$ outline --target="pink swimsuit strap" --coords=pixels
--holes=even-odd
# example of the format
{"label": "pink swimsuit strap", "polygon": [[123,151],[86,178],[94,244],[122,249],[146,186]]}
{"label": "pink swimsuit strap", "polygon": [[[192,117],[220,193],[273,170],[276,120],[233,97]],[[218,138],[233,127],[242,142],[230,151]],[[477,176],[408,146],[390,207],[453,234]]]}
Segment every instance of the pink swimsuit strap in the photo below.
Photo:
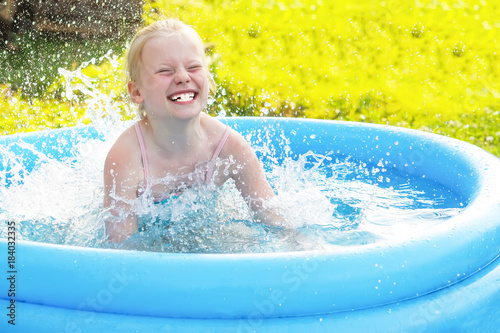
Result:
{"label": "pink swimsuit strap", "polygon": [[212,156],[210,163],[208,164],[208,168],[205,177],[205,183],[208,184],[211,182],[212,178],[215,168],[215,163],[212,163],[219,155],[227,140],[230,134],[230,128],[226,124],[226,128],[222,137],[217,147]]}
{"label": "pink swimsuit strap", "polygon": [[[140,126],[137,121],[134,125],[140,148],[144,175],[144,189],[147,188],[147,180],[149,176],[149,167],[146,149],[144,140]],[[226,128],[220,141],[217,147],[212,156],[211,160],[208,164],[208,168],[205,177],[205,183],[208,184],[211,182],[212,178],[215,168],[215,163],[212,163],[219,155],[227,140],[230,134],[230,127],[226,125]],[[173,195],[178,195],[181,193],[176,193]]]}
{"label": "pink swimsuit strap", "polygon": [[134,125],[138,141],[140,146],[142,163],[143,167],[144,179],[144,185],[148,184],[147,183],[147,179],[149,176],[149,168],[147,154],[145,147],[145,143],[144,140],[140,126],[138,122],[137,121]]}

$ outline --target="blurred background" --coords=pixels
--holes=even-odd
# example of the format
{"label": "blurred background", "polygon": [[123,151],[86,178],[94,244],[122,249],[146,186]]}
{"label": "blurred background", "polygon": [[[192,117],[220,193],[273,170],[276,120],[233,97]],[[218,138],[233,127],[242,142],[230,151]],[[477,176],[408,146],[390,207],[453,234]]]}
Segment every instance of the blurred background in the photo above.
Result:
{"label": "blurred background", "polygon": [[[134,118],[135,112],[127,97],[123,58],[127,44],[137,29],[164,17],[176,17],[193,26],[203,38],[218,89],[208,111],[211,115],[301,117],[377,123],[423,130],[468,141],[500,157],[500,71],[499,60],[500,4],[492,0],[365,0],[347,1],[305,0],[301,1],[149,0],[48,0],[0,0],[0,135],[62,127],[91,122],[86,115],[87,102],[98,93],[112,101],[112,110],[103,107],[102,116],[117,111],[124,120]],[[86,88],[67,90],[70,85],[80,84]]]}

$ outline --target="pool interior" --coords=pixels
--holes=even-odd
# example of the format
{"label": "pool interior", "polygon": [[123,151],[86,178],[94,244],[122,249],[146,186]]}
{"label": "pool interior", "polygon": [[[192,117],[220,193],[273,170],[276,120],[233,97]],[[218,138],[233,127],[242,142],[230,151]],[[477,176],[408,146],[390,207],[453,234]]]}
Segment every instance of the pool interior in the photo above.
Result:
{"label": "pool interior", "polygon": [[[177,223],[163,222],[160,215],[153,216],[148,227],[124,245],[125,249],[165,252],[196,253],[237,253],[286,252],[371,244],[424,231],[456,215],[467,206],[469,199],[427,177],[393,167],[383,159],[373,158],[367,163],[321,143],[321,153],[313,153],[314,147],[295,150],[289,138],[298,135],[295,129],[288,135],[282,130],[269,127],[261,131],[246,131],[247,139],[251,141],[264,164],[269,179],[277,194],[276,202],[291,225],[292,233],[254,223],[232,183],[219,190],[215,203],[202,196],[197,202],[205,202],[202,208],[197,204],[198,217],[191,214],[178,214]],[[5,142],[0,151],[4,165],[1,172],[1,195],[0,220],[16,219],[21,227],[20,238],[41,242],[92,247],[108,247],[104,239],[101,177],[103,160],[112,140],[88,127],[75,132],[62,130],[44,134],[40,137],[25,136],[21,141]],[[192,199],[176,202],[175,211],[190,211],[193,207]]]}

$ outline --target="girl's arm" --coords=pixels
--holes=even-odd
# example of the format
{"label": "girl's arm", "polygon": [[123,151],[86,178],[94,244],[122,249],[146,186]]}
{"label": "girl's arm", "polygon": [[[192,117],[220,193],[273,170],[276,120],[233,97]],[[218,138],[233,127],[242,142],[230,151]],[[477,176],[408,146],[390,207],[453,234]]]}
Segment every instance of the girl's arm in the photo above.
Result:
{"label": "girl's arm", "polygon": [[264,204],[274,197],[276,197],[266,177],[262,166],[250,144],[238,133],[234,131],[232,131],[228,146],[229,150],[228,155],[232,155],[236,160],[236,164],[233,168],[232,176],[238,189],[249,206],[257,220],[267,225],[285,227],[285,218],[276,210]]}
{"label": "girl's arm", "polygon": [[106,159],[104,170],[104,208],[108,211],[108,216],[105,220],[105,224],[107,237],[110,243],[120,243],[138,231],[136,216],[131,207],[132,203],[137,197],[138,172],[130,155],[130,149],[122,142],[118,141],[111,149]]}

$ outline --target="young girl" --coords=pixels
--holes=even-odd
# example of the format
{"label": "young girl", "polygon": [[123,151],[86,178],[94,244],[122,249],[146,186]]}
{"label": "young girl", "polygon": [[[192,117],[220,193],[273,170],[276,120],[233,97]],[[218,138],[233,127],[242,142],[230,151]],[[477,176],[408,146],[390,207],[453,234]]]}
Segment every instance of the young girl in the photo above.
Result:
{"label": "young girl", "polygon": [[[121,135],[111,149],[106,159],[104,174],[104,206],[113,217],[106,220],[106,230],[109,243],[120,243],[138,231],[138,220],[130,204],[141,195],[158,202],[179,196],[188,188],[213,184],[218,187],[231,178],[254,214],[257,221],[270,225],[281,225],[282,218],[272,211],[263,207],[264,202],[274,196],[256,154],[242,136],[222,123],[203,112],[207,102],[209,90],[213,91],[215,85],[209,72],[201,38],[192,28],[175,19],[167,19],[153,24],[138,32],[132,41],[128,52],[127,67],[129,77],[128,90],[131,100],[139,106],[139,120]],[[234,161],[222,164],[215,161]]]}

